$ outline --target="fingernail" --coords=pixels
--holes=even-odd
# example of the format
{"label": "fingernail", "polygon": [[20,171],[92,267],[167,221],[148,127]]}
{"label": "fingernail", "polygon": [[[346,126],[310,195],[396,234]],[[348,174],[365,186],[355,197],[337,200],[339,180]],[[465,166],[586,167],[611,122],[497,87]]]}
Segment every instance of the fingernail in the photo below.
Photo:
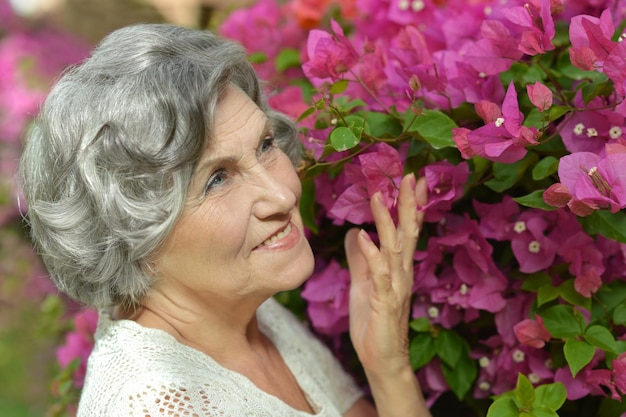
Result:
{"label": "fingernail", "polygon": [[360,230],[360,236],[361,234],[362,238],[368,242],[372,242],[371,238],[368,233],[363,229]]}
{"label": "fingernail", "polygon": [[382,194],[380,191],[376,191],[373,196],[374,199],[379,203],[384,205],[385,203],[384,199],[383,198]]}
{"label": "fingernail", "polygon": [[414,173],[411,173],[407,175],[409,175],[409,179],[412,191],[413,190],[415,190],[416,186],[416,178]]}

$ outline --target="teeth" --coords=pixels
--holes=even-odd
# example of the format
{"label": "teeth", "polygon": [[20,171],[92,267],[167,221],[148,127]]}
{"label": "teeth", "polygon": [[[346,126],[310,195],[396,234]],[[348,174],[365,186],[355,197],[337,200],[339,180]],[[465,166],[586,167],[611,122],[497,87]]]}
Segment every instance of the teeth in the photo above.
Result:
{"label": "teeth", "polygon": [[283,238],[289,234],[291,230],[291,224],[288,224],[287,227],[280,232],[263,242],[263,245],[269,245]]}

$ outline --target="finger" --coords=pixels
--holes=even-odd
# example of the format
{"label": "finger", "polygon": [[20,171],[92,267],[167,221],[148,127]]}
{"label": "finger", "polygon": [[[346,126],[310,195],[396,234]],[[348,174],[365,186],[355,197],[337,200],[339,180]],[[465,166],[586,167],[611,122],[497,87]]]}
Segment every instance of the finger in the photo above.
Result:
{"label": "finger", "polygon": [[[426,205],[428,201],[428,192],[427,185],[425,177],[421,177],[417,182],[415,189],[416,201],[417,201],[418,209]],[[418,222],[420,226],[422,225],[424,216],[424,212],[420,209],[418,212]]]}
{"label": "finger", "polygon": [[388,291],[392,288],[392,275],[390,271],[387,259],[381,252],[376,245],[371,239],[366,231],[360,230],[357,236],[357,243],[367,265],[367,272],[365,276],[371,280],[375,293],[381,295]]}
{"label": "finger", "polygon": [[387,265],[380,252],[367,233],[363,230],[353,229],[347,232],[345,241],[346,254],[352,285],[371,280],[375,292],[380,293],[391,288],[391,279]]}
{"label": "finger", "polygon": [[402,243],[398,238],[397,230],[393,220],[385,204],[381,192],[376,192],[373,196],[371,203],[371,208],[380,242],[380,250],[384,256],[393,276],[397,276],[397,273],[401,273],[403,268],[402,263]]}
{"label": "finger", "polygon": [[399,220],[398,227],[398,238],[402,247],[402,265],[406,271],[413,265],[413,258],[418,237],[419,237],[420,225],[418,221],[417,198],[415,189],[416,187],[416,180],[414,174],[411,173],[403,178],[400,185],[398,211],[398,216]]}
{"label": "finger", "polygon": [[347,261],[352,281],[361,280],[368,280],[368,267],[367,262],[359,246],[358,239],[359,229],[355,228],[351,228],[347,233],[344,240]]}

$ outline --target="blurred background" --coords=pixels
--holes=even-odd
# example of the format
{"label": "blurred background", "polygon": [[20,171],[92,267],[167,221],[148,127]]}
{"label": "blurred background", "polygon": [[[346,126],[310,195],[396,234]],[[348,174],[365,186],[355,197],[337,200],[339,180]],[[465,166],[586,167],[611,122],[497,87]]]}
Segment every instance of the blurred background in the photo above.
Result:
{"label": "blurred background", "polygon": [[[25,132],[49,86],[63,68],[84,58],[91,47],[110,31],[129,24],[144,22],[169,22],[191,27],[213,28],[232,10],[251,2],[245,0],[0,0],[0,417],[60,417],[72,414],[71,405],[77,392],[71,371],[61,375],[59,361],[75,369],[79,363],[70,361],[90,348],[90,329],[93,325],[95,315],[73,317],[80,308],[64,299],[55,291],[36,255],[31,249],[20,213],[20,202],[14,176]],[[76,330],[67,336],[69,329]]]}

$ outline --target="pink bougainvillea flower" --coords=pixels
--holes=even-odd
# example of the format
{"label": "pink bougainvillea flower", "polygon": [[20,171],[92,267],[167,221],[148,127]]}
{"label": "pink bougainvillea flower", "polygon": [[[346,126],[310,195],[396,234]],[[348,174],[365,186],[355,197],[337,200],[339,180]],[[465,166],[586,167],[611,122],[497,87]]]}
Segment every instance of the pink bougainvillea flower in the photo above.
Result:
{"label": "pink bougainvillea flower", "polygon": [[307,46],[308,61],[304,63],[302,68],[307,77],[322,79],[329,78],[333,80],[338,80],[345,73],[355,66],[358,61],[359,56],[354,47],[344,34],[343,30],[337,22],[333,20],[331,22],[332,34],[322,30],[310,30]]}
{"label": "pink bougainvillea flower", "polygon": [[93,334],[95,333],[98,317],[96,310],[86,309],[77,313],[74,317],[74,330],[68,333],[66,336],[64,344],[57,348],[56,353],[57,360],[62,368],[67,366],[76,359],[80,359],[80,364],[74,376],[74,381],[75,387],[83,387],[88,357],[93,348],[94,342]]}
{"label": "pink bougainvillea flower", "polygon": [[[606,9],[599,18],[587,15],[581,15],[572,17],[569,28],[569,34],[572,47],[570,50],[573,65],[585,70],[597,69],[601,71],[605,60],[611,52],[618,44],[611,39],[615,30],[612,14],[610,10]],[[589,60],[593,63],[592,68],[589,68]]]}
{"label": "pink bougainvillea flower", "polygon": [[593,369],[588,372],[585,379],[585,383],[594,387],[595,387],[603,393],[601,395],[607,396],[601,389],[601,387],[605,387],[609,390],[611,394],[611,398],[618,401],[621,401],[622,397],[618,392],[615,382],[613,379],[614,374],[611,370],[605,369]]}
{"label": "pink bougainvillea flower", "polygon": [[331,0],[293,0],[291,3],[292,7],[292,11],[299,25],[306,30],[312,29],[318,26]]}
{"label": "pink bougainvillea flower", "polygon": [[475,388],[474,395],[478,398],[485,398],[491,395],[498,395],[515,388],[518,374],[521,373],[528,376],[532,383],[538,384],[544,381],[551,381],[555,373],[549,366],[549,353],[542,349],[537,349],[522,345],[506,345],[498,334],[480,342],[481,343],[472,352],[471,356],[476,359],[480,368]]}
{"label": "pink bougainvillea flower", "polygon": [[530,2],[526,3],[522,6],[514,6],[502,10],[503,15],[521,31],[518,49],[526,54],[533,56],[539,54],[555,49],[552,40],[555,35],[555,27],[551,9],[551,0],[539,0],[539,2]]}
{"label": "pink bougainvillea flower", "polygon": [[620,391],[622,395],[626,395],[626,352],[620,354],[617,358],[613,360],[611,364],[613,369],[613,377],[616,387]]}
{"label": "pink bougainvillea flower", "polygon": [[[557,253],[567,262],[570,263],[569,272],[576,277],[574,284],[576,290],[582,295],[586,297],[590,297],[599,289],[602,284],[601,276],[604,272],[605,268],[603,262],[603,254],[596,246],[595,242],[588,234],[581,230],[562,240]],[[576,221],[573,227],[580,227]]]}
{"label": "pink bougainvillea flower", "polygon": [[467,60],[475,69],[484,74],[489,75],[495,75],[508,70],[513,63],[524,55],[518,48],[518,42],[511,34],[508,28],[501,22],[497,20],[486,20],[482,22],[480,31],[481,37],[467,52]]}
{"label": "pink bougainvillea flower", "polygon": [[540,348],[544,347],[546,342],[550,341],[551,336],[543,324],[543,321],[541,317],[537,315],[535,320],[531,319],[526,319],[518,323],[514,327],[514,333],[519,342],[524,345],[536,348]]}
{"label": "pink bougainvillea flower", "polygon": [[447,216],[439,237],[432,237],[428,245],[433,245],[453,255],[453,267],[461,283],[466,284],[461,290],[461,295],[467,295],[467,299],[463,301],[469,306],[478,310],[484,310],[494,313],[504,308],[505,304],[502,294],[506,287],[506,279],[491,258],[493,248],[482,235],[476,222],[465,217],[457,216]]}
{"label": "pink bougainvillea flower", "polygon": [[370,199],[379,190],[387,207],[392,210],[396,204],[400,181],[403,174],[403,163],[397,150],[389,145],[382,143],[373,146],[372,151],[360,155],[354,163],[346,164],[344,168],[345,183],[350,184],[338,197],[328,214],[332,218],[349,221],[355,224],[360,224],[373,221],[373,217],[370,209]]}
{"label": "pink bougainvillea flower", "polygon": [[511,81],[507,90],[502,106],[502,116],[491,122],[473,131],[463,128],[453,128],[453,139],[459,148],[464,158],[468,159],[477,155],[496,162],[511,163],[519,161],[527,154],[527,146],[537,144],[538,131],[534,128],[530,128],[522,125],[523,116],[519,109],[517,94]]}
{"label": "pink bougainvillea flower", "polygon": [[520,271],[526,273],[534,273],[549,267],[553,262],[559,245],[549,236],[550,228],[550,224],[547,220],[541,213],[534,211],[526,211],[520,217],[515,225],[515,233],[511,240],[511,246],[513,253],[519,264]]}
{"label": "pink bougainvillea flower", "polygon": [[552,106],[553,96],[551,90],[543,84],[539,82],[527,85],[527,91],[530,101],[542,112],[548,109]]}
{"label": "pink bougainvillea flower", "polygon": [[623,42],[619,42],[615,48],[611,52],[605,60],[603,70],[607,77],[613,81],[616,91],[622,96],[626,95],[626,44]]}
{"label": "pink bougainvillea flower", "polygon": [[511,196],[505,195],[500,203],[490,204],[473,201],[473,206],[477,214],[480,218],[480,230],[485,238],[495,239],[500,241],[505,240],[510,240],[514,231],[515,223],[519,217],[520,209],[519,205],[515,202]]}
{"label": "pink bougainvillea flower", "polygon": [[421,171],[420,175],[426,178],[428,193],[428,203],[419,209],[425,212],[424,222],[436,222],[442,219],[451,208],[453,202],[462,198],[464,191],[464,187],[467,182],[469,175],[469,169],[468,164],[464,161],[455,166],[447,161],[440,161],[427,166]]}
{"label": "pink bougainvillea flower", "polygon": [[333,335],[342,333],[348,330],[349,322],[348,316],[349,308],[349,299],[350,277],[349,272],[340,266],[338,262],[333,259],[322,271],[314,273],[306,283],[301,295],[304,299],[308,301],[307,312],[314,328],[321,333],[326,334]]}
{"label": "pink bougainvillea flower", "polygon": [[[590,209],[595,210],[602,208],[609,208],[613,214],[626,206],[626,172],[623,168],[626,163],[626,153],[617,152],[608,154],[603,158],[596,154],[588,152],[579,152],[562,157],[559,164],[558,174],[561,182],[568,190],[572,198],[568,204],[571,210],[579,215],[589,215],[589,210],[581,210],[574,204],[578,203]],[[616,144],[614,148],[610,146],[606,149],[626,148]]]}
{"label": "pink bougainvillea flower", "polygon": [[[237,41],[250,53],[262,53],[266,58],[260,62],[253,62],[254,67],[262,80],[269,81],[272,86],[284,85],[287,78],[285,74],[276,72],[275,60],[282,50],[286,48],[300,49],[306,38],[307,32],[297,25],[296,19],[292,19],[291,2],[282,6],[273,0],[261,0],[252,4],[249,8],[234,10],[219,27],[220,34],[224,36]],[[302,76],[301,69],[293,67],[287,70],[287,74],[292,77]]]}
{"label": "pink bougainvillea flower", "polygon": [[[571,199],[571,196],[567,187],[560,183],[555,183],[545,190],[543,194],[543,198],[546,203],[554,207],[561,208],[566,206]],[[590,214],[591,210],[587,213]]]}
{"label": "pink bougainvillea flower", "polygon": [[558,126],[564,144],[566,148],[570,153],[581,152],[591,152],[600,155],[604,155],[606,144],[618,141],[626,130],[625,116],[618,106],[613,110],[607,109],[607,102],[597,97],[592,100],[588,103],[585,102],[579,90],[574,99],[574,105],[583,108],[587,107],[591,108],[606,109],[601,110],[592,110],[581,112],[577,112]]}

